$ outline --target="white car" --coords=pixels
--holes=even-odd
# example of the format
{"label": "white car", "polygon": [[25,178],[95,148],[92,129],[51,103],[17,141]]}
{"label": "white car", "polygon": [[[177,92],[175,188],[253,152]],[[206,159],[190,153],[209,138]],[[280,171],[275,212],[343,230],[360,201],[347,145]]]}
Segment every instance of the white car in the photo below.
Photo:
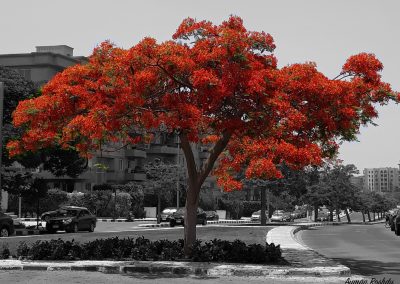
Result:
{"label": "white car", "polygon": [[[260,221],[261,219],[261,210],[254,212],[251,217],[251,221]],[[267,212],[265,212],[266,216],[267,219]]]}
{"label": "white car", "polygon": [[292,222],[294,219],[289,212],[275,212],[271,217],[271,222]]}
{"label": "white car", "polygon": [[178,210],[176,209],[178,208],[169,207],[167,208],[166,208],[162,211],[160,217],[162,222],[163,221],[167,221],[167,222],[169,221],[169,217]]}

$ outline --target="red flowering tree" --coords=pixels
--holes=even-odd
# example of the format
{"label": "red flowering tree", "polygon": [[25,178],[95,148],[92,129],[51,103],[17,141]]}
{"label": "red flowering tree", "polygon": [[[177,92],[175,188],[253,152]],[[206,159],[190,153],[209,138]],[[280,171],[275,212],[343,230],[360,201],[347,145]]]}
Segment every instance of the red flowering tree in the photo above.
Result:
{"label": "red flowering tree", "polygon": [[[114,46],[108,42],[102,43],[91,55],[88,64],[74,66],[57,75],[44,87],[42,96],[20,103],[14,114],[14,125],[25,128],[25,135],[18,141],[9,142],[8,149],[14,155],[58,144],[66,148],[74,147],[83,155],[88,155],[109,141],[122,141],[128,143],[139,143],[147,134],[161,126],[171,132],[178,132],[187,164],[188,182],[185,225],[185,249],[188,254],[191,245],[196,238],[196,214],[201,186],[219,158],[218,166],[215,171],[220,186],[228,191],[241,188],[241,183],[234,178],[236,173],[246,168],[246,178],[279,178],[283,175],[275,166],[283,162],[291,167],[300,168],[306,165],[320,163],[322,158],[335,150],[338,139],[353,140],[361,125],[369,122],[377,116],[374,103],[384,104],[396,97],[389,85],[381,81],[379,73],[383,66],[373,55],[364,53],[350,57],[337,78],[330,79],[318,71],[314,63],[295,64],[279,69],[273,53],[275,47],[272,36],[263,32],[247,31],[239,17],[233,16],[218,26],[206,21],[199,22],[189,18],[184,20],[170,41],[158,43],[153,38],[146,38],[131,48],[126,50]],[[197,164],[190,142],[211,144],[209,157],[203,164]]]}

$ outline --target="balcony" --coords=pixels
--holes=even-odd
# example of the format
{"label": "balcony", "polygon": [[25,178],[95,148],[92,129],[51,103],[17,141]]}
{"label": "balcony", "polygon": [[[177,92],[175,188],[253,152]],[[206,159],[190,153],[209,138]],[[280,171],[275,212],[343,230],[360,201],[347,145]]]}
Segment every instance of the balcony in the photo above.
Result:
{"label": "balcony", "polygon": [[146,158],[147,156],[145,151],[136,149],[125,149],[124,153],[126,157],[141,158]]}
{"label": "balcony", "polygon": [[125,180],[130,181],[142,181],[146,180],[146,174],[144,173],[125,173]]}
{"label": "balcony", "polygon": [[151,145],[151,146],[147,151],[148,154],[154,154],[171,155],[177,155],[178,151],[179,150],[175,147],[171,147],[166,145]]}

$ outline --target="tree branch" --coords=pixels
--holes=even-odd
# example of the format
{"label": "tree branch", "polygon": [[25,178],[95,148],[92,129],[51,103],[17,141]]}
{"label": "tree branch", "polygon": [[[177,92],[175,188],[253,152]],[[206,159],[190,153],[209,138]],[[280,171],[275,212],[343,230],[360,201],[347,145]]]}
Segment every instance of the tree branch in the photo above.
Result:
{"label": "tree branch", "polygon": [[186,83],[181,81],[176,78],[171,74],[162,66],[157,62],[156,64],[149,64],[149,66],[157,67],[161,69],[164,73],[176,83],[179,85],[184,86],[190,89],[193,89],[193,87],[190,83]]}
{"label": "tree branch", "polygon": [[190,143],[185,132],[181,131],[179,135],[179,136],[181,143],[181,147],[184,153],[186,160],[188,171],[189,178],[189,182],[194,182],[197,180],[198,174],[194,157],[190,144]]}
{"label": "tree branch", "polygon": [[217,142],[211,150],[210,155],[199,174],[199,178],[198,180],[199,184],[202,184],[209,174],[213,168],[214,165],[217,159],[221,153],[226,147],[232,135],[229,131],[224,131],[221,139],[217,141]]}

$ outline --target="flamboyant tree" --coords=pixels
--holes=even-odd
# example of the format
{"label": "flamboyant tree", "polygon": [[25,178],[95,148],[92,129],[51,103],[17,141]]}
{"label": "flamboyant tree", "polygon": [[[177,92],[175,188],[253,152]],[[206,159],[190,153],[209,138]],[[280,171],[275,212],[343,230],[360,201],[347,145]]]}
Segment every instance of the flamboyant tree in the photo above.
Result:
{"label": "flamboyant tree", "polygon": [[[83,155],[88,155],[109,141],[120,141],[126,143],[135,143],[151,138],[148,133],[160,127],[170,132],[178,132],[187,164],[188,186],[186,204],[185,233],[185,252],[190,253],[190,246],[196,238],[196,210],[198,206],[200,188],[219,157],[218,167],[215,171],[220,186],[227,190],[239,189],[242,185],[235,177],[235,173],[246,167],[246,178],[278,178],[282,176],[276,165],[282,163],[294,168],[320,163],[321,158],[335,150],[337,139],[353,140],[361,125],[370,122],[377,114],[373,103],[385,104],[395,96],[389,85],[381,81],[379,73],[384,66],[371,54],[363,53],[349,58],[336,78],[330,79],[318,71],[314,63],[294,64],[279,69],[273,52],[275,47],[272,36],[263,32],[247,31],[240,17],[232,16],[218,26],[206,21],[199,21],[189,18],[184,20],[170,40],[158,44],[154,38],[146,38],[129,49],[118,48],[106,41],[95,49],[87,64],[70,67],[58,75],[44,87],[42,96],[20,103],[14,114],[14,124],[25,129],[24,136],[19,140],[8,143],[8,149],[12,155],[58,144],[65,148],[74,147]],[[197,165],[190,142],[211,144],[208,160]]]}

